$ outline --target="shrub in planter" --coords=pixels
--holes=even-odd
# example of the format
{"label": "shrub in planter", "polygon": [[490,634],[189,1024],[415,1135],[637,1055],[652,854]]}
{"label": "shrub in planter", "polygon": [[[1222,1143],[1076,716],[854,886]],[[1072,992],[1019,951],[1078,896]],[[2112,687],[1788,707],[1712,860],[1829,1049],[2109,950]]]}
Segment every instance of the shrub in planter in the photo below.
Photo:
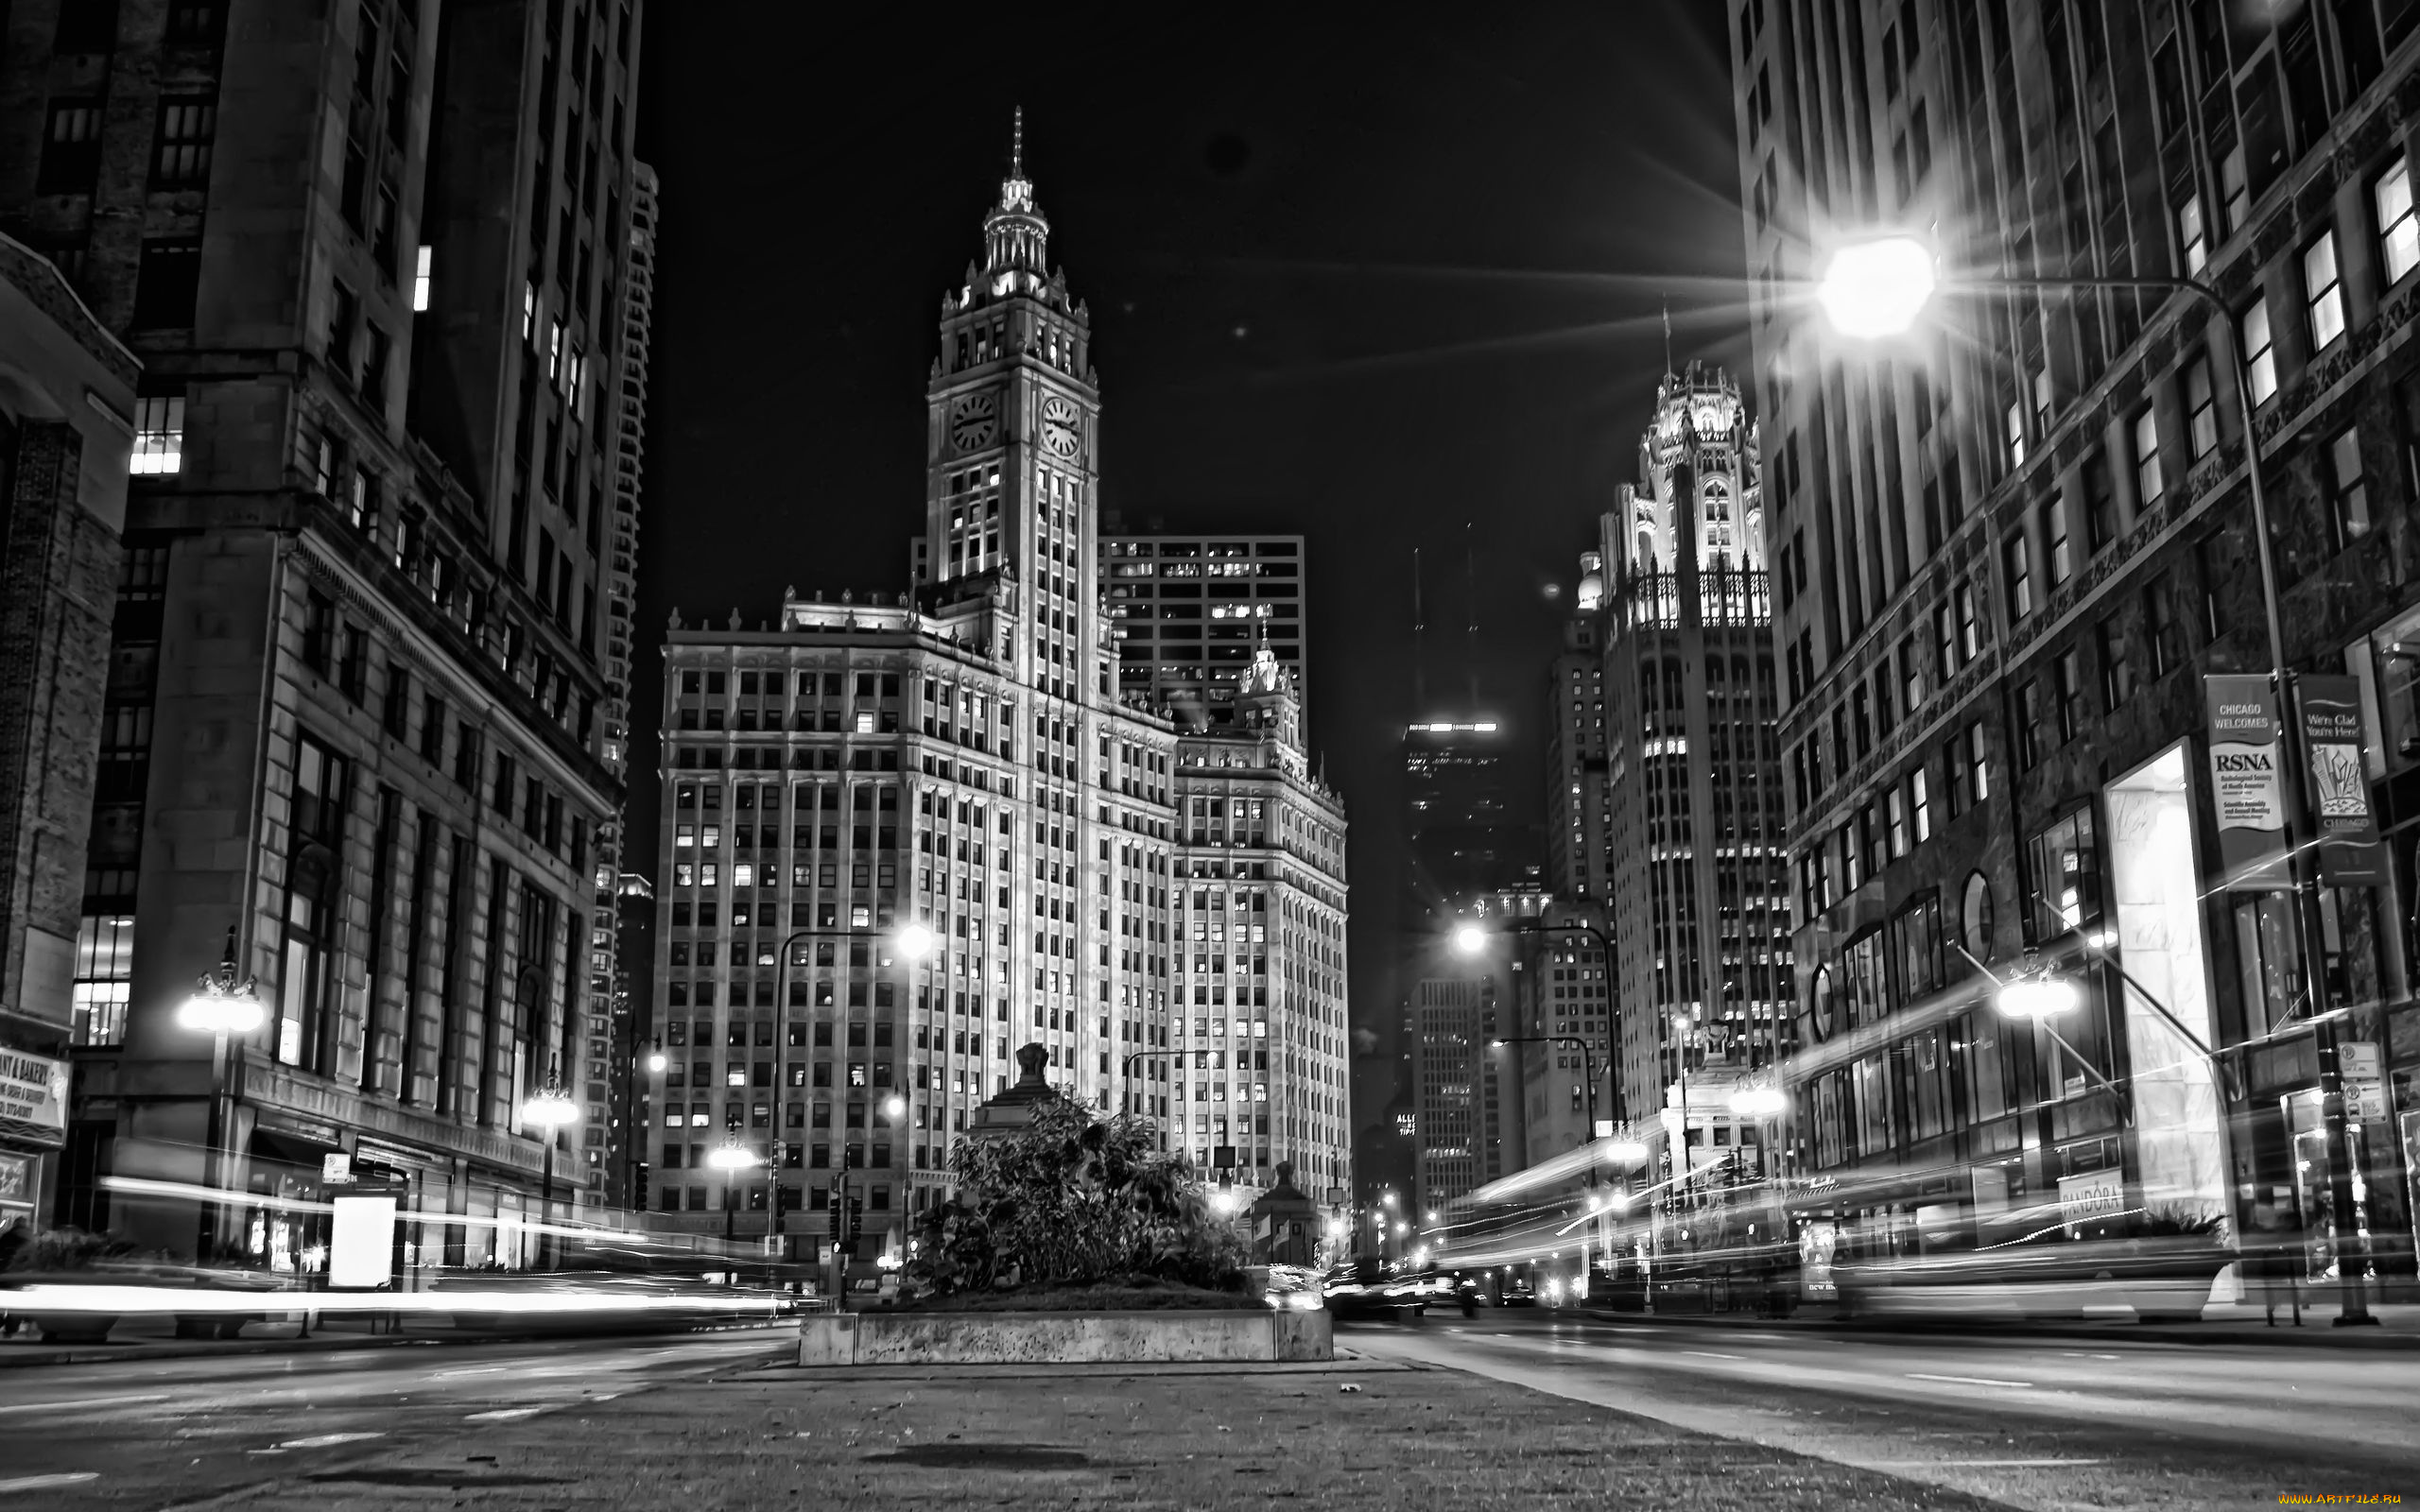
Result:
{"label": "shrub in planter", "polygon": [[959,1142],[950,1153],[957,1192],[927,1213],[902,1280],[902,1300],[960,1293],[1068,1286],[1137,1277],[1238,1294],[1244,1287],[1245,1245],[1233,1225],[1211,1209],[1206,1192],[1184,1160],[1158,1149],[1158,1126],[1150,1120],[1123,1115],[1098,1120],[1080,1103],[1061,1096],[1036,1106],[1030,1124],[1011,1136]]}

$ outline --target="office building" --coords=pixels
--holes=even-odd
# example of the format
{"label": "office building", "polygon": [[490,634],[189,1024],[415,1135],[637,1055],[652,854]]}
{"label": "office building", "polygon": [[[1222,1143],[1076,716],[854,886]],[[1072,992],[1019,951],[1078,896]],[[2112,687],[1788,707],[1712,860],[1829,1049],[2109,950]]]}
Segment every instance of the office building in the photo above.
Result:
{"label": "office building", "polygon": [[1771,1063],[1790,1005],[1789,925],[1777,748],[1772,731],[1777,710],[1755,426],[1731,380],[1695,365],[1664,379],[1640,443],[1638,481],[1619,485],[1615,507],[1600,520],[1601,607],[1608,779],[1607,913],[1619,993],[1615,1055],[1620,1112],[1664,1161],[1684,1143],[1704,1160],[1727,1158],[1736,1131],[1728,1096],[1744,1074]]}
{"label": "office building", "polygon": [[1302,536],[1132,536],[1113,530],[1102,545],[1104,586],[1119,648],[1119,693],[1168,710],[1183,729],[1220,730],[1235,724],[1236,701],[1256,644],[1263,637],[1294,683],[1297,697],[1305,696],[1304,548]]}
{"label": "office building", "polygon": [[0,1230],[50,1225],[68,1116],[70,1045],[84,1020],[123,1018],[121,993],[80,994],[72,984],[95,975],[90,955],[120,950],[129,921],[115,919],[85,936],[81,922],[86,852],[110,666],[110,615],[116,598],[139,365],[80,302],[59,269],[17,242],[0,236]]}
{"label": "office building", "polygon": [[[1845,1244],[1919,1221],[1954,1247],[2058,1206],[2081,1231],[2143,1209],[2221,1219],[2245,1243],[2290,1232],[2323,1271],[2357,1230],[2382,1276],[2411,1275],[2410,1154],[2420,1039],[2411,1001],[2414,714],[2413,426],[2413,112],[2420,52],[2410,8],[2027,5],[1738,7],[1732,41],[1777,613],[1802,1035],[1789,1065],[1792,1160],[1810,1177],[1871,1164],[1926,1170],[1926,1192],[1870,1195],[1836,1216]],[[2316,959],[2298,953],[2286,893],[2227,864],[2204,749],[2209,677],[2273,666],[2247,472],[2247,427],[2259,440],[2284,658],[2307,690],[2342,677],[2361,728],[2332,793],[2379,821],[2387,866],[2325,846]],[[1867,225],[1935,227],[1940,262],[1982,293],[1935,303],[1908,335],[1879,343],[1840,336],[1784,285],[1814,275],[1833,235]],[[2056,1034],[1996,1012],[1989,976],[2017,970],[2034,946],[2078,992]],[[2216,293],[2041,289],[2010,280],[2187,276]],[[2342,1100],[2323,1085],[2321,1033],[2341,1044]]]}
{"label": "office building", "polygon": [[[1011,1084],[1018,1046],[1044,1045],[1050,1082],[1096,1109],[1161,1120],[1174,1146],[1263,1186],[1285,1159],[1310,1188],[1346,1184],[1343,810],[1310,773],[1291,681],[1266,641],[1252,647],[1230,727],[1197,732],[1120,694],[1115,624],[1102,614],[1097,468],[1100,409],[1086,310],[1046,259],[1047,231],[1018,153],[983,226],[983,249],[963,285],[946,292],[927,404],[926,566],[911,593],[790,595],[768,626],[673,627],[668,638],[655,1012],[668,1064],[649,1094],[657,1114],[654,1205],[671,1227],[784,1230],[819,1245],[829,1233],[823,1214],[787,1215],[845,1181],[873,1241],[894,1251],[911,1215],[947,1188],[947,1148],[976,1108]],[[767,1162],[730,1186],[711,1155],[728,1143]]]}
{"label": "office building", "polygon": [[1550,667],[1547,702],[1546,876],[1548,888],[1561,898],[1601,903],[1608,894],[1606,828],[1609,793],[1601,610],[1605,580],[1602,556],[1591,551],[1582,555],[1581,582],[1563,627],[1564,646]]}
{"label": "office building", "polygon": [[[0,94],[0,229],[47,254],[143,363],[78,954],[81,1021],[61,1218],[154,1246],[307,1272],[322,1263],[330,1174],[392,1184],[406,1211],[403,1263],[521,1263],[542,1206],[543,1146],[519,1109],[553,1076],[592,1108],[607,1102],[587,965],[595,838],[619,801],[600,724],[603,538],[616,445],[638,6],[603,0],[85,5],[39,0],[13,9]],[[213,1039],[177,1022],[197,975],[216,964],[233,927],[238,977],[256,977],[268,1022],[215,1057]],[[565,1130],[551,1207],[585,1202],[596,1148]],[[218,1202],[133,1194],[102,1176],[232,1193]]]}

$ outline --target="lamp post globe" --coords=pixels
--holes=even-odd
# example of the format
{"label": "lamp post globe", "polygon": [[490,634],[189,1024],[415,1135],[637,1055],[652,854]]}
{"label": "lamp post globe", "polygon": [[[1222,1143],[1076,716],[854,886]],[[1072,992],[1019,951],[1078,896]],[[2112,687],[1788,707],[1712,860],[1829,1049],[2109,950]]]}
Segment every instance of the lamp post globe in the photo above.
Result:
{"label": "lamp post globe", "polygon": [[1478,925],[1466,923],[1456,928],[1451,935],[1452,947],[1459,953],[1465,955],[1477,955],[1486,949],[1489,938],[1488,932]]}
{"label": "lamp post globe", "polygon": [[1869,340],[1902,334],[1912,326],[1939,285],[1932,249],[1912,235],[1884,235],[1838,247],[1827,261],[1815,294],[1832,326],[1843,335]]}
{"label": "lamp post globe", "polygon": [[932,953],[937,943],[937,937],[929,927],[920,922],[911,922],[900,930],[894,940],[894,948],[901,958],[911,962],[920,961]]}

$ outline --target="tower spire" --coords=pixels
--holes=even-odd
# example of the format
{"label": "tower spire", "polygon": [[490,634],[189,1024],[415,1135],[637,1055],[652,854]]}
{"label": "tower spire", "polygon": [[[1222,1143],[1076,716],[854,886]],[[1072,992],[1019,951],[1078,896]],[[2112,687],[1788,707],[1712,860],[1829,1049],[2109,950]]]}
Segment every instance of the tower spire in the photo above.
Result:
{"label": "tower spire", "polygon": [[1011,161],[1010,176],[1012,180],[1023,180],[1022,158],[1022,105],[1013,106]]}

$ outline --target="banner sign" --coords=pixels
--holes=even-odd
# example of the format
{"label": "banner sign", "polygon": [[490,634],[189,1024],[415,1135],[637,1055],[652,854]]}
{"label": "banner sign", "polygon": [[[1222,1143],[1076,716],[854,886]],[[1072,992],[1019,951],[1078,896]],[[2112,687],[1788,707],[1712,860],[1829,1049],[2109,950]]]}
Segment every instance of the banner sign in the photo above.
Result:
{"label": "banner sign", "polygon": [[2283,731],[2274,696],[2267,676],[2212,674],[2204,678],[2212,798],[2218,827],[2223,887],[2234,889],[2284,889],[2291,886],[2285,859],[2285,815],[2281,770]]}
{"label": "banner sign", "polygon": [[63,1138],[69,1088],[69,1062],[43,1057],[0,1046],[0,1124],[25,1125]]}
{"label": "banner sign", "polygon": [[2363,758],[2366,734],[2359,683],[2352,676],[2306,674],[2295,679],[2296,700],[2308,771],[2322,882],[2330,885],[2379,885],[2387,881],[2384,854],[2373,809]]}

